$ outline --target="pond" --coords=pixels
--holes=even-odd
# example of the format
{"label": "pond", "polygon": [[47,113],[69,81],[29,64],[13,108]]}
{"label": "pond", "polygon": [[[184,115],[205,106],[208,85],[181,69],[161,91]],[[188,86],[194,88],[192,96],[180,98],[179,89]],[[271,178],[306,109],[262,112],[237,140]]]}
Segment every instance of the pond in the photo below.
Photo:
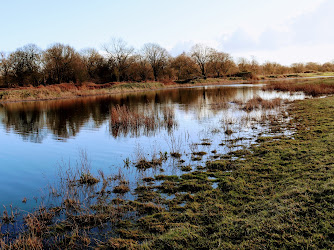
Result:
{"label": "pond", "polygon": [[[282,98],[292,100],[306,98],[302,93],[290,94],[272,91],[262,91],[262,85],[244,85],[214,86],[172,89],[66,100],[0,104],[0,203],[7,206],[12,205],[26,211],[36,206],[47,193],[46,187],[56,181],[60,166],[77,164],[83,152],[88,158],[93,174],[100,169],[109,174],[116,174],[120,172],[129,180],[131,186],[135,186],[138,179],[144,176],[153,176],[160,173],[180,175],[185,169],[177,166],[202,165],[213,155],[222,154],[247,147],[256,141],[258,136],[271,134],[268,123],[273,117],[277,120],[287,119],[278,108],[247,111],[242,109],[244,103],[255,97],[266,99]],[[158,158],[166,155],[166,160],[157,168],[140,171],[133,166],[140,159]],[[181,153],[181,158],[170,157],[170,153]],[[199,152],[208,153],[202,156],[195,154]],[[292,133],[287,130],[282,133]],[[21,202],[26,197],[27,202]]]}

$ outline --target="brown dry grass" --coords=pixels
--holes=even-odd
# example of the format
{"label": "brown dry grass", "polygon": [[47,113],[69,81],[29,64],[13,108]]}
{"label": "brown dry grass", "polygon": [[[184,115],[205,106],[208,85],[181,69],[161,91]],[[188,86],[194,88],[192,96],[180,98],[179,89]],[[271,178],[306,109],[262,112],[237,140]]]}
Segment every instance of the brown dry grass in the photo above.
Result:
{"label": "brown dry grass", "polygon": [[334,85],[324,84],[313,84],[309,83],[301,84],[293,84],[286,82],[282,83],[276,82],[278,83],[272,83],[264,87],[265,90],[273,90],[291,92],[303,92],[307,95],[315,97],[317,96],[334,94]]}

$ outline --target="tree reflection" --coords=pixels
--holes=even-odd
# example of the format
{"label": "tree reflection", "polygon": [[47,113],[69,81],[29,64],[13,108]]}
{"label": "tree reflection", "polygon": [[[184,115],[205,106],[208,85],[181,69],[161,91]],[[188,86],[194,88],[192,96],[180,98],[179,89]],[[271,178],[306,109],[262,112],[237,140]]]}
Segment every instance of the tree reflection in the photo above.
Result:
{"label": "tree reflection", "polygon": [[[77,136],[81,129],[85,126],[89,126],[95,128],[99,128],[106,122],[110,122],[110,110],[117,105],[122,106],[126,106],[129,110],[139,112],[147,112],[147,107],[151,108],[156,116],[163,117],[163,108],[168,107],[175,109],[177,105],[182,107],[182,112],[191,112],[196,114],[197,119],[201,119],[209,115],[215,115],[217,109],[212,107],[232,101],[237,97],[245,95],[242,89],[229,87],[216,88],[206,87],[200,87],[198,88],[170,89],[158,91],[145,92],[143,93],[122,94],[110,96],[82,98],[77,99],[33,102],[17,103],[9,103],[0,105],[0,113],[1,121],[4,125],[7,131],[17,133],[24,139],[32,142],[41,143],[51,133],[56,140],[65,140],[69,138]],[[144,133],[152,135],[160,129],[172,130],[171,126],[162,125],[164,126],[154,126],[149,129],[143,127],[125,128],[110,126],[110,133],[115,137],[129,135],[138,136]]]}

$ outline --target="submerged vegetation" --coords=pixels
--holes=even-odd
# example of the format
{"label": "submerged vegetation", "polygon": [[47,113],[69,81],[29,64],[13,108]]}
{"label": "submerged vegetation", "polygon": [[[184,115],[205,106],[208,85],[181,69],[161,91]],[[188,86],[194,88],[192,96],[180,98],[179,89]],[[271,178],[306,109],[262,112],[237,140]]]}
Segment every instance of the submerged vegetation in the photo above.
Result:
{"label": "submerged vegetation", "polygon": [[[226,154],[219,154],[216,149],[204,151],[212,144],[209,138],[190,145],[191,154],[180,154],[180,142],[175,138],[171,138],[170,154],[160,152],[158,156],[148,160],[146,156],[139,154],[135,162],[126,161],[128,167],[132,166],[143,174],[136,184],[132,185],[120,169],[118,174],[108,176],[100,170],[97,174],[92,171],[86,154],[83,152],[76,168],[65,165],[59,170],[60,182],[50,186],[50,195],[51,203],[42,205],[33,212],[24,215],[22,224],[17,224],[15,213],[6,211],[1,218],[1,236],[0,246],[4,249],[79,248],[180,249],[203,248],[207,249],[216,248],[238,249],[247,248],[316,248],[331,249],[334,244],[334,206],[334,144],[334,97],[311,99],[293,103],[289,107],[290,119],[283,124],[269,116],[261,116],[260,122],[269,122],[271,131],[276,132],[288,128],[295,133],[285,135],[281,133],[269,137],[264,135],[257,138],[257,144],[247,149],[237,145],[246,138],[233,137],[221,142],[221,146],[235,145],[237,150],[231,150]],[[149,112],[140,113],[132,111],[124,106],[115,106],[111,113],[111,127],[123,128],[155,126],[160,121]],[[183,172],[179,175],[166,175],[156,172],[151,176],[146,176],[144,172],[158,168],[170,157],[179,163],[188,157],[190,164],[179,164],[178,168]],[[240,104],[240,108],[250,112],[257,109],[269,109],[283,105],[281,99],[267,101],[261,98],[255,98],[246,103]],[[236,132],[227,127],[222,130],[229,137]],[[167,111],[165,117],[173,118],[172,114]],[[225,116],[226,124],[233,123]],[[200,160],[207,156],[205,164]],[[330,80],[324,83],[331,87]],[[22,233],[17,231],[18,227],[22,228]],[[219,136],[213,132],[211,136]]]}

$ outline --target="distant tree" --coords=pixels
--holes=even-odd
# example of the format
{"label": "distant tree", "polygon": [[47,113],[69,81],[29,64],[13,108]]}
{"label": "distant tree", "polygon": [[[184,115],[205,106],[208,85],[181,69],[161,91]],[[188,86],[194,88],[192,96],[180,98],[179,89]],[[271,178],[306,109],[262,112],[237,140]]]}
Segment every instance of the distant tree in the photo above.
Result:
{"label": "distant tree", "polygon": [[168,65],[168,61],[170,56],[166,49],[161,47],[160,45],[152,43],[148,43],[144,45],[143,49],[143,53],[145,58],[151,66],[153,72],[154,80],[157,81],[157,80],[160,75]]}
{"label": "distant tree", "polygon": [[250,63],[246,58],[242,57],[238,59],[237,65],[239,69],[240,72],[249,72],[250,70]]}
{"label": "distant tree", "polygon": [[284,72],[284,68],[281,67],[283,66],[275,62],[270,62],[268,61],[264,63],[262,67],[263,69],[263,74],[266,75],[283,74]]}
{"label": "distant tree", "polygon": [[291,70],[292,68],[293,73],[303,73],[305,68],[305,65],[302,63],[295,63],[291,65]]}
{"label": "distant tree", "polygon": [[324,63],[321,67],[321,71],[324,72],[334,72],[334,63],[328,62]]}
{"label": "distant tree", "polygon": [[307,71],[311,71],[316,72],[321,71],[321,66],[323,66],[319,64],[314,62],[308,62],[307,64],[306,62],[305,69],[303,70]]}
{"label": "distant tree", "polygon": [[88,48],[83,50],[82,50],[80,54],[81,54],[82,60],[88,75],[89,80],[97,82],[99,82],[103,79],[105,75],[104,72],[106,71],[107,65],[105,60],[103,56],[99,54],[97,50],[93,48]]}
{"label": "distant tree", "polygon": [[27,45],[18,49],[10,54],[8,59],[9,69],[9,73],[11,77],[11,81],[19,85],[30,84],[37,85],[41,79],[40,80],[41,72],[41,51],[36,45],[32,44]]}
{"label": "distant tree", "polygon": [[276,74],[278,74],[282,75],[290,73],[291,71],[289,67],[279,64],[277,64],[276,70]]}
{"label": "distant tree", "polygon": [[207,64],[209,63],[211,56],[212,53],[214,53],[214,49],[206,46],[202,44],[195,44],[191,49],[191,56],[194,60],[195,62],[198,66],[203,77],[206,78],[207,76]]}
{"label": "distant tree", "polygon": [[220,77],[224,75],[227,75],[229,71],[233,68],[234,64],[233,60],[232,59],[229,54],[223,52],[219,52],[215,50],[211,50],[213,51],[210,54],[210,56],[209,67],[212,72],[216,74],[216,77]]}
{"label": "distant tree", "polygon": [[174,71],[177,78],[179,80],[183,79],[183,80],[192,78],[193,76],[196,72],[196,65],[192,59],[185,53],[182,53],[182,54],[171,60],[171,67]]}
{"label": "distant tree", "polygon": [[256,58],[252,56],[252,60],[250,62],[249,68],[250,72],[255,73],[253,74],[258,74],[260,71],[260,66],[256,59],[254,59]]}
{"label": "distant tree", "polygon": [[131,63],[133,63],[132,57],[134,50],[132,47],[128,46],[126,42],[123,40],[114,38],[110,43],[106,44],[103,46],[105,51],[107,52],[109,61],[111,65],[114,70],[114,73],[118,82],[125,79],[126,70],[130,67]]}
{"label": "distant tree", "polygon": [[5,52],[0,52],[0,75],[2,78],[2,84],[7,87],[10,87],[10,81],[9,76],[10,78],[10,66],[8,57]]}
{"label": "distant tree", "polygon": [[85,68],[80,56],[72,47],[58,43],[53,45],[46,50],[43,55],[44,67],[44,72],[49,83],[75,82],[82,82],[85,78]]}
{"label": "distant tree", "polygon": [[154,80],[154,78],[152,68],[150,64],[144,55],[138,54],[134,54],[132,60],[134,61],[131,65],[128,71],[129,77],[130,80],[135,81],[142,81],[144,82],[148,80]]}

